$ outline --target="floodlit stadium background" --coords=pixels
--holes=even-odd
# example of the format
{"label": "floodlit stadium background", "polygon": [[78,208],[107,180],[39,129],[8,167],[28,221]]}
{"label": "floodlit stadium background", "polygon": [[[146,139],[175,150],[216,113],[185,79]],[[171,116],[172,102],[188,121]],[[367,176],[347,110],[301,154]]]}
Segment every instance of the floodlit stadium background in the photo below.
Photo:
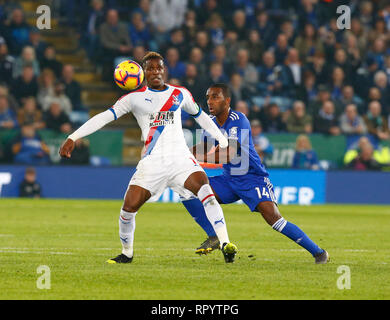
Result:
{"label": "floodlit stadium background", "polygon": [[[35,167],[38,181],[42,188],[42,196],[58,198],[121,198],[141,153],[140,131],[134,118],[129,114],[79,143],[71,161],[60,161],[57,150],[65,137],[90,117],[110,107],[124,92],[115,86],[112,76],[114,66],[122,60],[130,58],[139,61],[148,50],[159,51],[166,59],[168,83],[182,85],[189,89],[198,103],[207,111],[205,93],[209,85],[216,82],[228,82],[233,92],[232,108],[246,114],[251,121],[257,149],[269,169],[281,203],[390,203],[386,192],[389,188],[390,146],[389,123],[390,101],[390,4],[386,1],[340,1],[292,0],[288,1],[224,0],[171,0],[169,7],[166,0],[117,1],[113,0],[77,1],[3,1],[0,7],[0,197],[16,197],[20,195],[20,184],[24,177],[26,167]],[[337,21],[341,14],[336,12],[339,5],[347,5],[351,13],[351,29],[340,29]],[[183,114],[183,123],[189,144],[193,143],[194,122]],[[42,29],[42,24],[48,23],[45,11],[36,12],[39,5],[49,5],[50,29]],[[161,201],[177,201],[177,197],[168,190]]]}

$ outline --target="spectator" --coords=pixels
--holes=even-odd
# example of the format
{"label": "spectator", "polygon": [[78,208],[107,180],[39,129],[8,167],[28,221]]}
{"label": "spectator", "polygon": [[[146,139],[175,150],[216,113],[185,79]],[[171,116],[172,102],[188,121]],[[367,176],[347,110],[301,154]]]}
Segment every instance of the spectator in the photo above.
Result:
{"label": "spectator", "polygon": [[47,47],[47,43],[41,39],[41,35],[40,30],[36,28],[32,28],[30,31],[29,38],[28,46],[29,46],[33,48],[36,55],[36,57],[38,61],[42,61],[46,47]]}
{"label": "spectator", "polygon": [[216,13],[213,13],[210,17],[210,19],[206,22],[205,26],[208,31],[209,32],[212,45],[217,46],[222,44],[224,40],[224,22],[220,14]]}
{"label": "spectator", "polygon": [[206,77],[208,69],[206,65],[204,57],[203,52],[200,48],[196,47],[193,47],[190,52],[189,61],[187,62],[195,64],[197,66],[197,70],[200,77]]}
{"label": "spectator", "polygon": [[232,69],[230,60],[229,62],[226,55],[226,49],[224,45],[219,45],[215,46],[210,57],[211,62],[216,62],[222,64],[223,68],[225,71],[226,75],[232,74],[231,73],[231,69]]}
{"label": "spectator", "polygon": [[8,87],[0,85],[0,96],[4,96],[6,99],[8,103],[8,107],[13,111],[16,113],[19,108],[18,102],[16,100],[9,92],[9,91]]}
{"label": "spectator", "polygon": [[317,98],[318,92],[316,85],[316,81],[315,76],[311,71],[305,71],[303,75],[303,83],[297,88],[297,92],[296,97],[300,100],[301,100],[307,105],[312,102]]}
{"label": "spectator", "polygon": [[133,50],[133,60],[140,64],[140,65],[142,64],[142,60],[146,53],[146,51],[144,47],[142,46],[135,46]]}
{"label": "spectator", "polygon": [[[208,33],[205,31],[201,30],[197,32],[195,36],[195,41],[194,45],[200,48],[203,52],[204,53],[208,55],[208,54],[211,50],[211,45]],[[208,56],[205,57],[208,59]]]}
{"label": "spectator", "polygon": [[19,188],[19,197],[26,198],[41,198],[42,194],[42,192],[41,185],[37,182],[36,177],[36,172],[35,168],[31,167],[27,167],[25,171],[24,180],[20,183]]}
{"label": "spectator", "polygon": [[383,108],[382,112],[386,115],[390,115],[390,87],[388,84],[388,80],[385,72],[383,71],[379,71],[375,74],[374,78],[374,82],[375,86],[379,89],[381,96],[381,97],[380,101],[383,107]]}
{"label": "spectator", "polygon": [[342,89],[345,84],[345,74],[342,68],[338,67],[336,67],[332,70],[331,85],[331,96],[333,100],[337,100],[341,99],[342,95]]}
{"label": "spectator", "polygon": [[166,39],[169,32],[174,28],[181,27],[184,22],[185,13],[187,9],[187,0],[152,0],[151,2],[150,9],[149,18],[153,27],[156,31],[155,38],[157,40],[158,44],[162,44]]}
{"label": "spectator", "polygon": [[299,87],[302,83],[303,69],[301,61],[299,59],[299,55],[297,50],[293,48],[291,48],[288,52],[285,63],[285,66],[283,70],[286,74],[286,78],[288,78],[284,81],[288,82],[288,86],[295,89]]}
{"label": "spectator", "polygon": [[108,62],[110,69],[110,73],[116,57],[122,56],[130,54],[132,49],[132,44],[128,32],[128,28],[125,23],[119,21],[119,16],[118,11],[114,9],[109,9],[106,16],[106,21],[100,26],[99,30],[99,34],[101,43],[103,50],[102,54],[104,58],[104,62]]}
{"label": "spectator", "polygon": [[169,78],[182,78],[185,74],[185,63],[181,61],[180,60],[179,52],[176,48],[172,47],[167,50],[166,60],[165,64],[168,68],[168,72]]}
{"label": "spectator", "polygon": [[257,12],[256,19],[255,28],[257,29],[261,36],[262,41],[263,40],[265,48],[269,48],[273,40],[274,40],[275,26],[270,22],[268,14],[265,10],[264,10]]}
{"label": "spectator", "polygon": [[266,157],[272,155],[273,151],[273,147],[269,140],[262,132],[262,126],[260,121],[258,120],[253,120],[249,123],[251,124],[251,129],[252,137],[256,152],[258,153],[263,163],[265,163]]}
{"label": "spectator", "polygon": [[322,52],[316,52],[313,57],[312,61],[307,64],[307,69],[311,71],[315,76],[317,85],[324,85],[328,83],[329,74],[328,67],[328,66],[326,62],[324,53]]}
{"label": "spectator", "polygon": [[130,35],[131,42],[134,46],[138,46],[140,45],[145,47],[149,47],[149,44],[152,40],[152,35],[146,23],[143,18],[142,14],[140,12],[136,11],[134,13],[133,11],[131,18],[131,22],[129,26],[129,37]]}
{"label": "spectator", "polygon": [[62,111],[61,106],[59,103],[54,101],[50,104],[49,108],[44,114],[44,119],[46,126],[47,129],[53,130],[57,132],[68,134],[71,132],[72,128],[70,120],[66,113]]}
{"label": "spectator", "polygon": [[18,103],[22,103],[25,98],[32,96],[36,96],[38,92],[38,85],[36,77],[35,78],[32,65],[25,65],[23,68],[22,75],[13,81],[12,88],[11,86],[11,91],[14,96],[18,98]]}
{"label": "spectator", "polygon": [[369,105],[367,114],[364,117],[365,122],[369,133],[376,137],[380,140],[386,140],[390,137],[389,133],[389,129],[387,119],[381,115],[381,104],[377,101],[372,101]]}
{"label": "spectator", "polygon": [[65,94],[65,86],[62,82],[58,81],[56,81],[54,87],[54,91],[53,95],[47,95],[43,101],[42,108],[43,111],[47,111],[49,109],[53,102],[55,102],[60,106],[61,110],[62,111],[66,113],[68,116],[72,111],[72,104],[70,100]]}
{"label": "spectator", "polygon": [[86,39],[82,42],[84,43],[89,57],[94,61],[96,61],[99,44],[99,37],[98,35],[100,26],[104,21],[105,17],[104,2],[103,0],[92,0],[91,5],[91,10],[86,18],[85,23],[86,23],[83,27],[84,36],[83,39]]}
{"label": "spectator", "polygon": [[238,101],[234,107],[234,110],[243,113],[247,118],[249,115],[249,109],[248,104],[244,101]]}
{"label": "spectator", "polygon": [[342,113],[343,109],[342,105],[337,101],[335,101],[331,99],[330,90],[328,86],[324,85],[319,85],[318,88],[318,93],[316,99],[313,100],[309,103],[308,108],[309,113],[314,117],[316,116],[322,107],[324,103],[328,101],[332,101],[335,107],[336,113],[338,115]]}
{"label": "spectator", "polygon": [[296,146],[292,164],[292,168],[296,169],[300,169],[319,170],[319,165],[318,158],[316,153],[313,149],[310,141],[307,135],[302,134],[297,137],[296,142]]}
{"label": "spectator", "polygon": [[199,27],[196,21],[197,20],[196,13],[194,10],[188,10],[185,15],[185,20],[183,25],[182,28],[184,32],[186,40],[187,39],[194,39],[195,37],[195,35],[199,29]]}
{"label": "spectator", "polygon": [[342,106],[342,110],[343,108],[345,111],[346,106],[352,104],[356,105],[357,109],[359,113],[363,113],[363,108],[364,104],[362,99],[355,95],[353,86],[349,85],[345,85],[342,89],[341,96],[338,100]]}
{"label": "spectator", "polygon": [[26,65],[32,65],[33,69],[34,75],[36,78],[40,73],[40,69],[38,60],[36,58],[35,51],[33,47],[27,46],[23,48],[21,56],[16,59],[15,62],[13,72],[13,77],[16,78],[20,76],[22,74],[23,68]]}
{"label": "spectator", "polygon": [[14,55],[19,55],[23,47],[28,44],[29,38],[30,27],[25,20],[24,12],[19,8],[15,8],[12,12],[10,24],[8,26],[10,36],[11,52]]}
{"label": "spectator", "polygon": [[314,118],[313,124],[314,132],[319,133],[334,135],[340,135],[340,129],[338,126],[338,120],[335,111],[335,107],[333,101],[327,101],[323,103],[322,107],[318,113]]}
{"label": "spectator", "polygon": [[25,99],[22,109],[19,110],[17,116],[18,123],[22,126],[29,125],[33,126],[36,130],[42,129],[46,126],[42,120],[42,113],[41,111],[37,109],[36,100],[34,97],[29,97]]}
{"label": "spectator", "polygon": [[372,49],[371,51],[367,53],[367,58],[369,58],[373,59],[378,66],[378,69],[383,69],[385,64],[385,60],[386,47],[386,43],[382,36],[381,38],[376,38],[374,42],[373,41]]}
{"label": "spectator", "polygon": [[49,164],[50,162],[49,153],[50,151],[48,146],[43,142],[41,138],[36,132],[33,126],[30,125],[26,125],[21,128],[21,133],[12,146],[12,152],[14,156],[14,162],[18,164],[39,165]]}
{"label": "spectator", "polygon": [[17,119],[15,114],[9,107],[8,100],[6,96],[4,95],[0,95],[0,129],[12,129],[18,127],[18,124]]}
{"label": "spectator", "polygon": [[236,10],[233,14],[232,21],[233,23],[229,30],[232,30],[237,34],[239,39],[246,39],[247,37],[246,18],[246,16],[245,11],[241,10]]}
{"label": "spectator", "polygon": [[222,63],[214,62],[210,64],[209,71],[210,69],[209,74],[208,81],[210,85],[217,83],[224,83],[228,82],[228,79],[224,72]]}
{"label": "spectator", "polygon": [[74,68],[72,65],[68,64],[63,67],[62,76],[62,81],[65,87],[65,91],[64,92],[66,96],[70,99],[72,105],[72,109],[75,110],[83,110],[81,99],[81,87],[79,83],[79,82],[74,79]]}
{"label": "spectator", "polygon": [[195,64],[189,63],[186,66],[186,72],[185,76],[182,80],[183,86],[189,90],[192,94],[193,97],[196,102],[200,103],[204,98],[205,89],[203,85],[202,84],[202,80],[198,75],[197,69]]}
{"label": "spectator", "polygon": [[231,106],[235,106],[237,102],[241,100],[248,101],[250,97],[250,91],[246,88],[244,87],[241,75],[237,73],[232,73],[229,85],[231,92]]}
{"label": "spectator", "polygon": [[340,120],[340,127],[343,134],[352,135],[361,135],[366,134],[367,130],[365,123],[363,119],[358,113],[356,105],[352,104],[346,105],[345,112],[341,115]]}
{"label": "spectator", "polygon": [[317,34],[315,27],[311,24],[307,23],[304,28],[303,33],[297,37],[294,43],[294,47],[298,50],[300,56],[300,60],[304,62],[311,62],[315,53],[324,52],[324,47],[322,43]]}
{"label": "spectator", "polygon": [[349,83],[353,80],[353,76],[356,72],[355,67],[350,63],[353,62],[349,60],[347,55],[344,49],[340,48],[335,51],[333,69],[337,67],[341,68],[343,71],[345,75],[345,81]]}
{"label": "spectator", "polygon": [[[288,44],[288,40],[286,35],[282,33],[280,33],[277,38],[276,43],[277,44],[269,49],[269,50],[273,52],[275,57],[275,61],[277,65],[281,65],[284,64],[290,50],[291,49]],[[300,60],[299,59],[299,54],[297,50],[297,54],[296,61]]]}
{"label": "spectator", "polygon": [[48,45],[45,50],[44,52],[44,56],[40,63],[41,70],[46,69],[50,69],[53,71],[57,78],[61,78],[62,68],[62,63],[57,60],[55,47],[51,45]]}
{"label": "spectator", "polygon": [[286,126],[283,120],[281,111],[279,107],[276,103],[272,103],[262,108],[260,114],[260,119],[262,123],[262,127],[264,128],[264,132],[269,133],[276,133],[285,132],[286,130]]}
{"label": "spectator", "polygon": [[361,147],[358,156],[355,158],[348,164],[348,168],[361,171],[362,170],[380,170],[382,166],[374,159],[373,154],[374,150],[372,145],[369,143],[361,145]]}
{"label": "spectator", "polygon": [[293,109],[290,115],[288,116],[287,121],[287,131],[291,133],[297,133],[304,134],[302,133],[310,134],[312,131],[312,117],[305,112],[305,104],[301,101],[296,101],[293,105]]}
{"label": "spectator", "polygon": [[10,85],[12,81],[12,76],[13,76],[15,60],[12,56],[8,54],[8,47],[6,43],[4,38],[0,36],[0,84],[4,83],[8,85]]}
{"label": "spectator", "polygon": [[72,153],[72,157],[70,158],[62,158],[61,160],[61,164],[66,165],[88,165],[90,162],[90,156],[89,141],[86,139],[79,139],[75,141],[75,147]]}
{"label": "spectator", "polygon": [[259,32],[254,29],[249,31],[248,42],[247,40],[246,49],[248,50],[249,54],[249,61],[255,65],[256,66],[261,64],[261,58],[263,55],[264,49],[264,45],[262,41]]}
{"label": "spectator", "polygon": [[170,47],[173,47],[177,49],[179,53],[179,56],[183,58],[188,56],[188,45],[184,36],[184,33],[182,29],[180,29],[176,28],[171,31],[170,38],[166,45],[164,45],[161,49],[161,50],[165,56],[167,51]]}
{"label": "spectator", "polygon": [[202,25],[203,25],[209,20],[212,15],[216,13],[221,13],[219,12],[217,0],[206,0],[204,1],[203,1],[201,6],[198,7],[196,12],[197,20],[197,24]]}
{"label": "spectator", "polygon": [[50,69],[44,69],[42,73],[40,75],[38,80],[39,84],[39,89],[37,97],[37,101],[40,106],[43,106],[47,97],[54,96],[54,87],[56,79],[55,76],[54,72]]}
{"label": "spectator", "polygon": [[225,39],[223,45],[225,46],[226,50],[226,56],[228,60],[229,61],[233,63],[236,61],[238,51],[244,47],[243,42],[239,41],[237,33],[231,30],[227,30],[225,35]]}
{"label": "spectator", "polygon": [[259,79],[260,81],[258,85],[258,89],[260,90],[260,94],[267,96],[268,95],[273,96],[282,95],[282,90],[283,84],[280,79],[282,67],[275,64],[275,58],[273,52],[268,51],[263,54],[263,64],[259,67],[258,71],[259,75]]}

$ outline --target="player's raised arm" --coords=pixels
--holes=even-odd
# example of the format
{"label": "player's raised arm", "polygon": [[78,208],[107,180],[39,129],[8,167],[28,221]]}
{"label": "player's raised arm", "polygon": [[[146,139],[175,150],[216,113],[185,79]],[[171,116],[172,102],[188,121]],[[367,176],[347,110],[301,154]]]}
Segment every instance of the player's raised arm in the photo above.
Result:
{"label": "player's raised arm", "polygon": [[103,127],[107,124],[116,119],[110,109],[98,114],[90,119],[86,122],[78,129],[70,135],[68,137],[61,147],[59,152],[61,157],[70,158],[72,152],[74,148],[74,142],[77,140],[87,136],[97,131]]}
{"label": "player's raised arm", "polygon": [[126,97],[119,99],[113,107],[105,111],[98,114],[90,119],[86,122],[78,129],[70,135],[68,137],[61,147],[59,152],[61,157],[70,158],[72,152],[74,148],[74,142],[77,140],[87,136],[97,131],[109,123],[117,119],[123,115],[131,111],[131,105],[128,96],[124,96]]}

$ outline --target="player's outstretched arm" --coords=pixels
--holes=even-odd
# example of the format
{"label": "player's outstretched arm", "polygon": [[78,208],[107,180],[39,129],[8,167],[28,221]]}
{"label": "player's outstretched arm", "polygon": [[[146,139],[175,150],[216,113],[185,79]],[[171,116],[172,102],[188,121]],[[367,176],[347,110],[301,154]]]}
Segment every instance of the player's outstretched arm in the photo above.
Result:
{"label": "player's outstretched arm", "polygon": [[107,124],[113,121],[115,118],[111,110],[107,110],[98,114],[90,119],[85,123],[78,129],[68,137],[61,147],[59,151],[60,156],[66,158],[70,158],[71,154],[74,149],[74,143],[75,141],[91,134],[97,131],[103,127]]}
{"label": "player's outstretched arm", "polygon": [[201,111],[200,115],[199,116],[195,118],[195,121],[205,130],[215,139],[218,141],[221,148],[227,148],[228,146],[228,141],[227,139],[222,133],[216,125],[211,119],[205,112]]}

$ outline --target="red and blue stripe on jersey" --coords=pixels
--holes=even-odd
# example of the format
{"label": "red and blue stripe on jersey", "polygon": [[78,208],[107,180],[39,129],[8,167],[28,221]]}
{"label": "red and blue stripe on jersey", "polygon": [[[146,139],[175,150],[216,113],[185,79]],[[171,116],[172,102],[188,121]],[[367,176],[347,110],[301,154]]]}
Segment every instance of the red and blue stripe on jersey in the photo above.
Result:
{"label": "red and blue stripe on jersey", "polygon": [[[157,126],[152,126],[149,131],[148,135],[145,141],[145,149],[144,153],[142,157],[143,158],[151,153],[157,142],[159,137],[162,133],[165,128],[164,124]],[[184,98],[183,94],[180,89],[175,89],[164,105],[160,110],[160,112],[169,111],[175,111],[178,109]],[[158,118],[153,122],[158,123]]]}

